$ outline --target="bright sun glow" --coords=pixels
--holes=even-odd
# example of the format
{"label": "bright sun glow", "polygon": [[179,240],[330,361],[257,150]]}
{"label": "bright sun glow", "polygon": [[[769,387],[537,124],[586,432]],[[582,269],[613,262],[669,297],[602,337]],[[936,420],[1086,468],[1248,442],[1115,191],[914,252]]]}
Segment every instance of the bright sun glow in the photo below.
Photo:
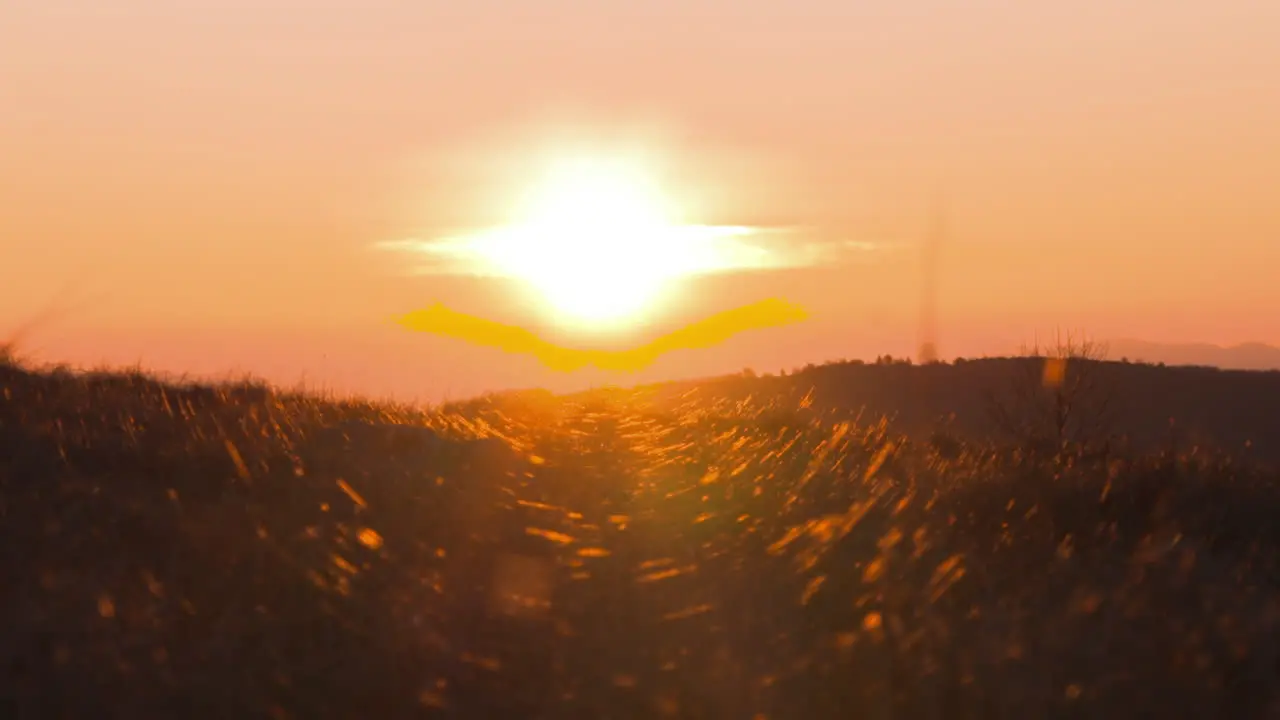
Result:
{"label": "bright sun glow", "polygon": [[680,224],[672,205],[637,166],[595,159],[562,162],[528,195],[515,223],[463,239],[470,254],[498,274],[520,279],[537,291],[558,318],[582,326],[598,328],[634,320],[653,310],[675,280],[692,274],[717,270],[730,263],[723,248],[712,241],[749,233],[745,228],[712,227]]}
{"label": "bright sun glow", "polygon": [[[517,281],[530,292],[547,318],[578,331],[594,333],[625,332],[665,311],[694,276],[829,265],[846,253],[861,252],[874,246],[863,242],[822,240],[804,236],[805,228],[697,224],[689,222],[697,194],[659,185],[654,148],[630,148],[617,152],[558,153],[543,175],[533,177],[525,192],[513,198],[504,224],[425,238],[415,237],[377,243],[385,249],[412,252],[420,261],[412,271],[423,274],[494,277]],[[727,190],[739,180],[723,178]],[[518,176],[529,179],[524,166]]]}

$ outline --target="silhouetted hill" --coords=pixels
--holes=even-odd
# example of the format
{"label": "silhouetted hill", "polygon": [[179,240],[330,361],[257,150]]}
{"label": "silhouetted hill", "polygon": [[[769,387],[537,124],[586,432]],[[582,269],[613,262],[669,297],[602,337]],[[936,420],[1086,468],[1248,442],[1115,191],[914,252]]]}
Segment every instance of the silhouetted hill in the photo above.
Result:
{"label": "silhouetted hill", "polygon": [[[875,420],[883,416],[891,418],[895,429],[918,438],[942,429],[974,442],[1000,438],[1001,432],[993,424],[990,395],[1006,396],[1012,388],[1034,386],[1042,371],[1043,361],[1029,358],[996,358],[927,365],[839,362],[805,368],[783,376],[744,377],[737,375],[644,387],[648,401],[661,405],[691,393],[700,398],[773,403],[795,408],[807,396],[806,414],[851,419]],[[1134,363],[1082,361],[1096,386],[1095,396],[1105,396],[1110,402],[1108,433],[1127,438],[1136,451],[1159,451],[1172,443],[1183,449],[1199,445],[1245,456],[1255,461],[1280,462],[1280,372],[1222,370],[1210,367],[1174,367]],[[1067,373],[1079,372],[1081,365],[1071,363]]]}

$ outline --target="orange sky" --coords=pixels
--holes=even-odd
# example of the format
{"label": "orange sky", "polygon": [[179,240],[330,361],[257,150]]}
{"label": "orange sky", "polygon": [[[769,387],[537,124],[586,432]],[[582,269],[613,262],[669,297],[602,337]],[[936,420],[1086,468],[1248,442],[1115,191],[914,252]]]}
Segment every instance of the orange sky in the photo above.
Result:
{"label": "orange sky", "polygon": [[550,382],[561,388],[601,379],[550,377],[533,362],[397,330],[385,318],[440,300],[465,312],[531,323],[523,298],[501,283],[461,277],[407,277],[405,258],[373,249],[381,241],[497,221],[530,155],[550,131],[647,144],[670,161],[672,185],[711,223],[803,226],[807,242],[858,240],[878,247],[838,267],[712,277],[690,287],[669,324],[775,295],[813,310],[809,324],[742,337],[714,350],[665,358],[645,378],[797,365],[823,359],[914,351],[919,283],[918,249],[936,188],[946,190],[950,229],[940,261],[940,339],[944,355],[1004,352],[1055,324],[1084,328],[1096,335],[1168,341],[1280,342],[1280,82],[1280,3],[1264,0],[997,3],[986,0],[647,2],[320,2],[12,0],[0,14],[0,334],[56,305],[71,312],[43,322],[28,344],[47,360],[131,362],[200,373],[237,369],[371,393],[420,398]]}

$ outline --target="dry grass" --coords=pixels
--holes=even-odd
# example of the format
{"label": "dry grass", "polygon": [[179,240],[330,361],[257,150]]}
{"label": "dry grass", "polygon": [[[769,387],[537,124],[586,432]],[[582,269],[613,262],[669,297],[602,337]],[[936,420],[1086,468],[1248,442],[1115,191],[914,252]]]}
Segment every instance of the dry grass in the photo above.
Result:
{"label": "dry grass", "polygon": [[1040,462],[966,443],[900,438],[886,422],[836,423],[781,405],[688,398],[658,401],[646,392],[612,391],[561,400],[538,394],[491,398],[434,411],[284,393],[250,383],[215,387],[158,383],[141,373],[31,372],[0,363],[0,476],[2,709],[7,717],[663,717],[705,718],[948,717],[1256,717],[1278,714],[1280,483],[1264,471],[1205,454]]}

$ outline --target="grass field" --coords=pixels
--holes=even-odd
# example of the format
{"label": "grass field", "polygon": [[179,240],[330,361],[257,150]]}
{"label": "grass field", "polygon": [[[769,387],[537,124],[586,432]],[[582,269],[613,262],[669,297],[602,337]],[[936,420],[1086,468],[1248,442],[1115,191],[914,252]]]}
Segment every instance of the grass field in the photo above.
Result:
{"label": "grass field", "polygon": [[495,397],[433,411],[280,392],[256,385],[166,385],[139,373],[36,372],[0,364],[0,713],[6,717],[531,718],[808,718],[1280,717],[1280,479],[1273,470],[1204,450],[1127,455],[1062,452],[1046,458],[969,440],[898,435],[893,424],[865,416],[857,422],[804,411],[799,402],[677,394],[659,403],[646,391],[610,390],[563,398],[532,394]]}

